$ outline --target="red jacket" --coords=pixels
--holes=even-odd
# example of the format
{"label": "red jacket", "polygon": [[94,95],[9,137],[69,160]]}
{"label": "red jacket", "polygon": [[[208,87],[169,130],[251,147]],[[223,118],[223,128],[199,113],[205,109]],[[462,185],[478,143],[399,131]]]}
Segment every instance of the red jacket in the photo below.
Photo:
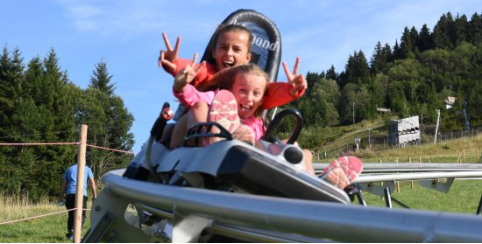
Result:
{"label": "red jacket", "polygon": [[[287,104],[304,95],[305,90],[300,91],[293,95],[291,93],[292,85],[285,82],[272,82],[268,84],[264,99],[262,106],[263,109],[269,109],[273,108]],[[191,84],[196,87],[200,84],[204,82],[209,82],[215,73],[217,72],[214,66],[210,63],[204,62],[204,64],[199,71],[193,82]],[[177,65],[177,70],[173,73],[170,74],[174,76],[182,69],[189,65],[193,61],[186,59],[178,59],[173,63]]]}

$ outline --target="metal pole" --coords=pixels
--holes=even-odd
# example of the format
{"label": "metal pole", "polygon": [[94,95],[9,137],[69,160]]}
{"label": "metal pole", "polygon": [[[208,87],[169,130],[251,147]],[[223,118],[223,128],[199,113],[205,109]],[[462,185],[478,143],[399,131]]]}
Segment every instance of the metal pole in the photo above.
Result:
{"label": "metal pole", "polygon": [[87,130],[88,126],[83,124],[80,127],[80,144],[78,152],[77,163],[77,176],[76,197],[75,208],[76,208],[75,212],[74,225],[74,243],[80,243],[81,232],[82,222],[83,203],[84,191],[83,192],[84,186],[84,172],[86,160]]}
{"label": "metal pole", "polygon": [[354,102],[352,103],[352,107],[353,121],[353,130],[355,130],[355,113],[354,106]]}
{"label": "metal pole", "polygon": [[[396,184],[397,193],[400,193],[400,181],[396,181],[395,185]],[[398,156],[396,159],[396,164],[400,163],[399,162]],[[397,173],[398,175],[398,172]]]}
{"label": "metal pole", "polygon": [[392,205],[390,192],[388,187],[384,188],[384,195],[385,199],[386,207],[391,208],[392,208]]}
{"label": "metal pole", "polygon": [[[414,189],[414,181],[412,180],[410,181],[411,189]],[[409,162],[411,165],[412,162],[411,157],[409,157]]]}
{"label": "metal pole", "polygon": [[440,110],[438,109],[436,109],[437,113],[437,118],[435,132],[434,140],[434,144],[438,143],[437,142],[437,136],[439,127],[440,115]]}
{"label": "metal pole", "polygon": [[482,207],[482,195],[479,201],[479,203],[476,213],[476,215],[481,215]]}
{"label": "metal pole", "polygon": [[368,136],[369,148],[371,152],[372,147],[371,146],[371,138],[370,133],[371,135],[370,131],[371,133],[372,128],[368,128]]}
{"label": "metal pole", "polygon": [[466,132],[470,132],[470,124],[466,110],[466,108],[467,102],[464,102],[463,107],[463,114],[465,122],[465,126]]}

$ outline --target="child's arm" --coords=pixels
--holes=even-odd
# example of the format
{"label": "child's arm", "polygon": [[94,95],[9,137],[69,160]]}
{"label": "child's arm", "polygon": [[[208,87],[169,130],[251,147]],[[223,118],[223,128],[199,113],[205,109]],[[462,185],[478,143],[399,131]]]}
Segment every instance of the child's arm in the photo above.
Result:
{"label": "child's arm", "polygon": [[210,105],[211,104],[213,99],[214,99],[215,92],[211,91],[203,92],[198,91],[195,87],[190,84],[187,84],[183,92],[180,93],[176,92],[173,88],[173,93],[175,97],[179,100],[180,103],[188,107],[192,106],[196,103],[201,101],[205,102]]}
{"label": "child's arm", "polygon": [[186,68],[182,70],[176,75],[173,86],[173,92],[175,97],[179,99],[180,103],[189,107],[193,105],[199,101],[204,101],[208,103],[211,101],[214,96],[214,92],[199,92],[195,87],[190,84],[196,76],[199,70],[199,66],[196,68],[194,68],[198,54],[196,53],[191,63]]}
{"label": "child's arm", "polygon": [[267,87],[267,91],[264,98],[262,106],[263,109],[269,109],[287,104],[304,95],[304,93],[307,88],[307,84],[306,80],[302,74],[298,74],[299,60],[299,56],[296,61],[293,73],[290,72],[285,62],[283,62],[283,67],[286,75],[288,79],[288,83],[279,82],[273,83],[269,83]]}
{"label": "child's arm", "polygon": [[[175,77],[180,71],[184,69],[189,65],[191,65],[191,60],[179,58],[178,55],[181,39],[182,38],[178,36],[174,50],[172,47],[166,33],[163,31],[163,37],[167,50],[162,50],[158,59],[158,66],[160,67],[162,66],[165,71]],[[194,66],[198,70],[197,74],[191,83],[195,86],[201,83],[209,80],[215,72],[214,68],[213,66],[204,62]]]}
{"label": "child's arm", "polygon": [[[193,86],[198,87],[198,85],[204,82],[208,82],[213,76],[216,72],[214,66],[211,64],[204,61],[200,63],[195,65],[194,64],[194,68],[198,70],[198,71],[191,83]],[[178,69],[173,73],[171,74],[174,76],[187,66],[191,64],[191,60],[186,59],[178,58],[176,62],[174,63],[177,65]]]}
{"label": "child's arm", "polygon": [[261,105],[263,109],[270,109],[287,104],[295,100],[300,97],[304,94],[304,90],[293,95],[291,92],[293,88],[291,84],[283,82],[277,82],[275,83],[268,83],[267,89],[262,105]]}

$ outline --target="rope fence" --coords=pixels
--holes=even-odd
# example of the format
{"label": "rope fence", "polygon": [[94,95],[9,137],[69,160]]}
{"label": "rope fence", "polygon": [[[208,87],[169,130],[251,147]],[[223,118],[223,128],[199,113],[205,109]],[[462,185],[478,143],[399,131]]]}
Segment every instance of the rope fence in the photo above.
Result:
{"label": "rope fence", "polygon": [[[52,145],[78,145],[81,143],[79,142],[35,142],[31,143],[0,143],[0,146],[33,146]],[[89,147],[104,150],[112,151],[121,153],[132,154],[136,154],[132,151],[128,151],[110,148],[87,144],[87,147]]]}
{"label": "rope fence", "polygon": [[[87,130],[88,126],[83,124],[84,125],[80,125],[79,132],[79,142],[41,142],[19,143],[0,143],[0,146],[40,146],[63,145],[78,145],[77,171],[78,170],[77,178],[76,193],[76,205],[81,209],[89,211],[91,210],[82,208],[82,195],[81,191],[84,186],[82,179],[84,178],[84,171],[86,156],[86,147],[88,147],[115,152],[122,153],[131,154],[135,154],[134,152],[117,149],[110,148],[87,144]],[[39,218],[50,216],[67,212],[72,211],[79,208],[73,208],[75,209],[61,211],[15,220],[0,222],[0,226],[25,221],[27,221]],[[80,243],[81,225],[81,211],[76,211],[74,219],[74,232],[73,239],[74,243]]]}
{"label": "rope fence", "polygon": [[[14,220],[7,221],[3,222],[0,222],[0,226],[5,225],[12,224],[14,223],[27,221],[40,218],[46,217],[59,214],[76,210],[78,208],[72,208],[74,209],[59,211],[55,212],[31,217]],[[84,209],[83,210],[89,211],[92,209]]]}
{"label": "rope fence", "polygon": [[79,142],[51,142],[49,143],[36,142],[32,143],[0,143],[0,146],[32,146],[49,145],[78,145],[81,143]]}
{"label": "rope fence", "polygon": [[129,154],[136,154],[132,151],[127,151],[116,149],[109,148],[103,147],[87,144],[87,147],[95,148],[99,149],[112,151],[117,152]]}

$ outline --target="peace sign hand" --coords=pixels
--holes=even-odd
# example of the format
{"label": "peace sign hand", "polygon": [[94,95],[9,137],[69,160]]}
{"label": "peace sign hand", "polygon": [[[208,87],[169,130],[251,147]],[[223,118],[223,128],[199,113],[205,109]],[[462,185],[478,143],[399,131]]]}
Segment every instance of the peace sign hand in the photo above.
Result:
{"label": "peace sign hand", "polygon": [[288,79],[288,83],[292,85],[293,88],[290,90],[291,95],[295,96],[300,92],[308,88],[307,82],[304,76],[300,74],[298,74],[298,71],[300,59],[301,58],[297,57],[294,68],[293,73],[290,73],[290,72],[286,63],[282,62],[285,73]]}
{"label": "peace sign hand", "polygon": [[188,65],[177,74],[174,81],[174,90],[178,93],[182,93],[187,85],[188,84],[192,82],[203,65],[202,64],[195,68],[196,62],[198,57],[198,53],[195,53],[194,57],[191,64]]}
{"label": "peace sign hand", "polygon": [[179,49],[181,41],[181,37],[179,35],[177,38],[176,43],[174,49],[172,49],[172,47],[166,33],[164,31],[162,34],[167,50],[161,50],[160,55],[158,59],[158,66],[161,67],[161,66],[168,72],[172,74],[177,70],[177,65],[173,63],[177,60],[178,56]]}

